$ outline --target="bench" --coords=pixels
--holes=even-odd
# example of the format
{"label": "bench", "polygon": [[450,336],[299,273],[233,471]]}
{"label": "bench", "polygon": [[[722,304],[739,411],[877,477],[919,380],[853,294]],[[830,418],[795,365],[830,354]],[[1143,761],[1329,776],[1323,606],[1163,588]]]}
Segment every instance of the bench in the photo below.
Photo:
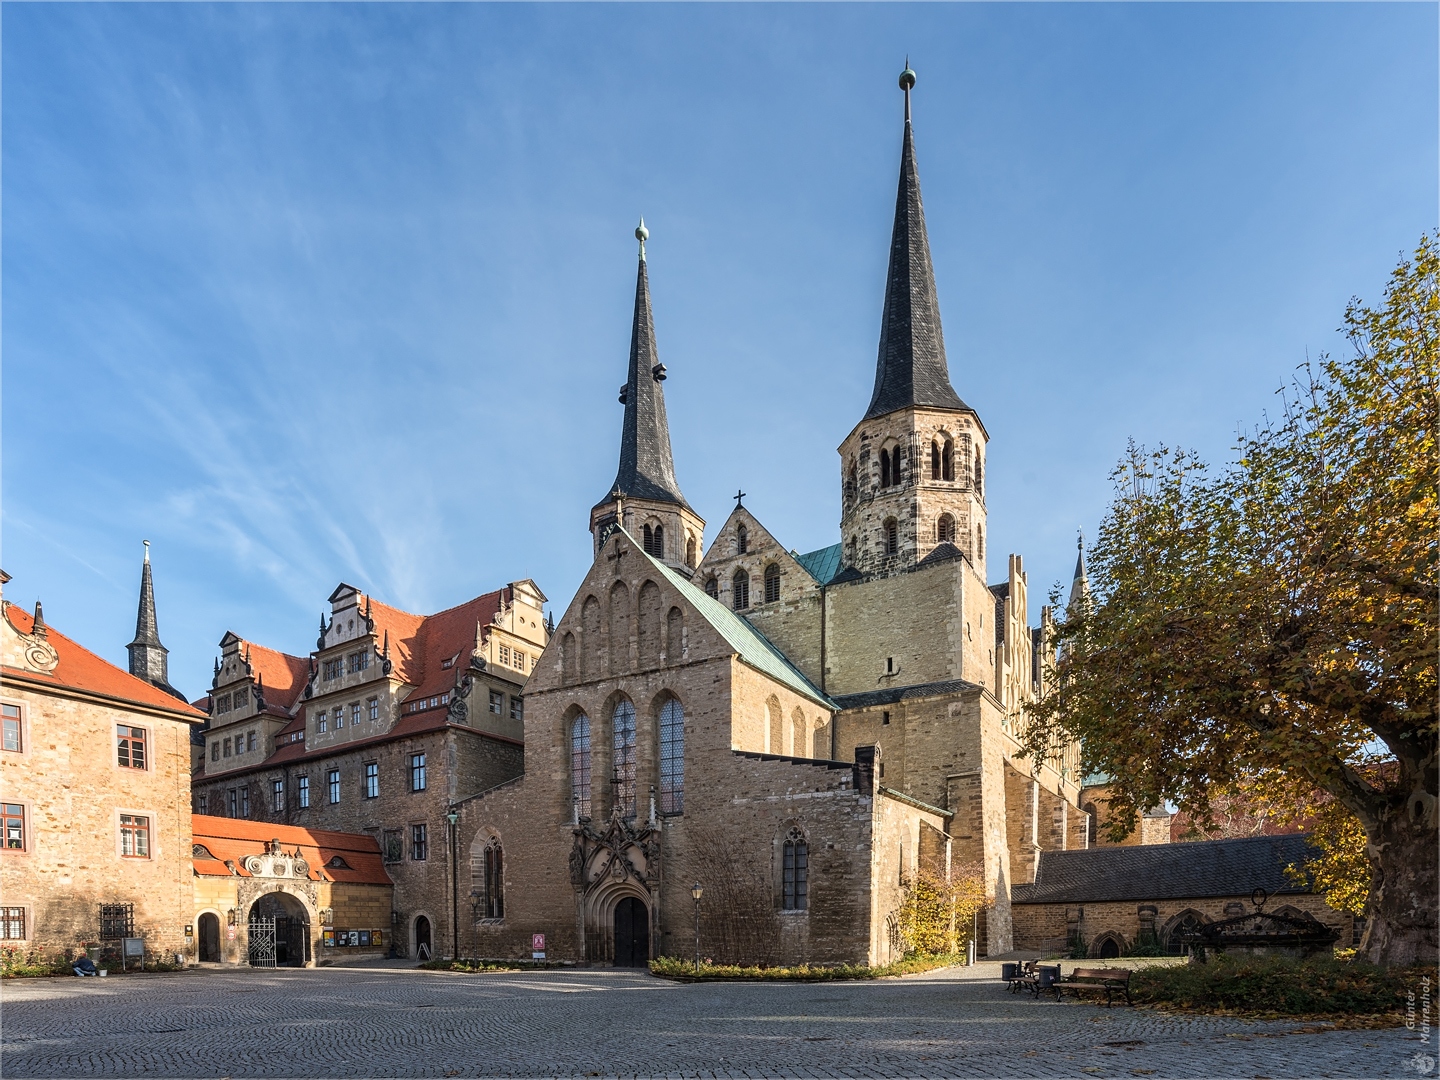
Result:
{"label": "bench", "polygon": [[1019,965],[1014,975],[1007,982],[1007,987],[1012,994],[1023,989],[1031,989],[1039,984],[1037,966],[1039,960],[1028,960]]}
{"label": "bench", "polygon": [[1129,969],[1077,968],[1070,975],[1052,983],[1058,1003],[1063,993],[1068,991],[1077,995],[1083,992],[1105,993],[1107,1008],[1111,1007],[1113,998],[1116,994],[1122,995],[1127,1005],[1134,1005],[1130,998],[1129,985],[1132,973]]}

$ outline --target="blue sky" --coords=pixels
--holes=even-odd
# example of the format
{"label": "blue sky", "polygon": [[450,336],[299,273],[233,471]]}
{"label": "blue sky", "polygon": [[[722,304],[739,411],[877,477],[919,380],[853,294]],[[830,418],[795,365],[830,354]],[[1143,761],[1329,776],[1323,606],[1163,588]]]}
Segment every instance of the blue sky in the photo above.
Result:
{"label": "blue sky", "polygon": [[840,442],[864,411],[872,384],[901,135],[900,67],[911,56],[918,157],[953,383],[988,426],[990,577],[1000,580],[1006,551],[1024,554],[1035,601],[1072,570],[1075,529],[1095,530],[1126,439],[1191,445],[1217,461],[1300,361],[1343,346],[1336,332],[1348,296],[1378,299],[1389,270],[1437,220],[1437,9],[1434,4],[1126,5],[7,5],[3,9],[3,555],[12,602],[43,600],[52,623],[122,666],[133,626],[142,538],[151,540],[172,682],[197,697],[225,630],[303,654],[331,588],[344,579],[410,611],[433,612],[520,577],[536,578],[559,615],[589,563],[588,510],[614,479],[633,293],[636,217],[645,214],[657,330],[680,485],[714,533],[742,485],[750,508],[787,544],[803,552],[838,540]]}

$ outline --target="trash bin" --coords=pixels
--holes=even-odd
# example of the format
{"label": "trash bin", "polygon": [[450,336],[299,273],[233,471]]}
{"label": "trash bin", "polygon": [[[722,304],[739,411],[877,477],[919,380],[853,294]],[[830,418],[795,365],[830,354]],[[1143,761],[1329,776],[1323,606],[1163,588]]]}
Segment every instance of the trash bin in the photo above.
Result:
{"label": "trash bin", "polygon": [[1019,965],[1015,962],[1003,962],[1001,966],[1001,977],[1003,981],[1008,981],[1015,978]]}
{"label": "trash bin", "polygon": [[1061,967],[1058,963],[1054,965],[1037,965],[1037,970],[1039,982],[1039,989],[1043,990],[1050,987],[1052,983],[1060,978]]}

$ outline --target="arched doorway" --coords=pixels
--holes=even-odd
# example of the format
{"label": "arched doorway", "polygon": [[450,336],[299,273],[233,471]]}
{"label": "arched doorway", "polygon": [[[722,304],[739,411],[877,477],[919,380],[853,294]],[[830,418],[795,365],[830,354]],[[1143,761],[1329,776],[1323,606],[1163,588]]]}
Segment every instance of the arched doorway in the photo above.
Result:
{"label": "arched doorway", "polygon": [[414,928],[415,940],[415,952],[416,958],[424,961],[432,958],[431,927],[430,920],[424,915],[416,917]]}
{"label": "arched doorway", "polygon": [[200,962],[220,962],[220,937],[218,916],[211,912],[201,913],[199,920],[199,934],[198,941]]}
{"label": "arched doorway", "polygon": [[634,897],[625,897],[616,905],[614,917],[614,962],[616,966],[633,967],[645,967],[649,960],[649,922],[648,909],[642,901]]}
{"label": "arched doorway", "polygon": [[311,959],[309,918],[303,904],[294,897],[280,891],[262,895],[251,907],[248,920],[253,922],[256,918],[275,919],[274,962],[276,966],[304,967]]}
{"label": "arched doorway", "polygon": [[1119,942],[1113,937],[1107,937],[1101,944],[1098,954],[1098,957],[1103,959],[1118,958],[1121,952]]}

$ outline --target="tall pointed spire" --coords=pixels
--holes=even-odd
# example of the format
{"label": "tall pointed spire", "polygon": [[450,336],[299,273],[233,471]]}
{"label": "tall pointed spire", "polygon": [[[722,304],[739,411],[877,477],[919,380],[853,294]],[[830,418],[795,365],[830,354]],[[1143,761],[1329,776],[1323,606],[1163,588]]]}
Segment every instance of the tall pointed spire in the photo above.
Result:
{"label": "tall pointed spire", "polygon": [[1069,598],[1068,610],[1072,615],[1078,610],[1077,603],[1084,599],[1089,599],[1090,591],[1084,558],[1083,539],[1083,532],[1077,538],[1078,556]]}
{"label": "tall pointed spire", "polygon": [[183,701],[185,696],[168,683],[167,657],[168,651],[159,640],[151,565],[149,556],[150,541],[143,541],[145,551],[142,572],[135,638],[127,647],[130,674],[146,681]]}
{"label": "tall pointed spire", "polygon": [[634,232],[640,244],[635,305],[627,382],[620,395],[625,407],[619,467],[615,481],[605,501],[610,502],[617,496],[675,503],[688,507],[676,481],[662,385],[666,375],[665,366],[658,360],[644,244],[650,233],[642,220]]}
{"label": "tall pointed spire", "polygon": [[898,82],[905,95],[904,128],[901,165],[874,390],[865,420],[914,405],[960,410],[967,409],[950,383],[913,143],[909,93],[915,84],[915,73],[909,68],[908,63]]}

